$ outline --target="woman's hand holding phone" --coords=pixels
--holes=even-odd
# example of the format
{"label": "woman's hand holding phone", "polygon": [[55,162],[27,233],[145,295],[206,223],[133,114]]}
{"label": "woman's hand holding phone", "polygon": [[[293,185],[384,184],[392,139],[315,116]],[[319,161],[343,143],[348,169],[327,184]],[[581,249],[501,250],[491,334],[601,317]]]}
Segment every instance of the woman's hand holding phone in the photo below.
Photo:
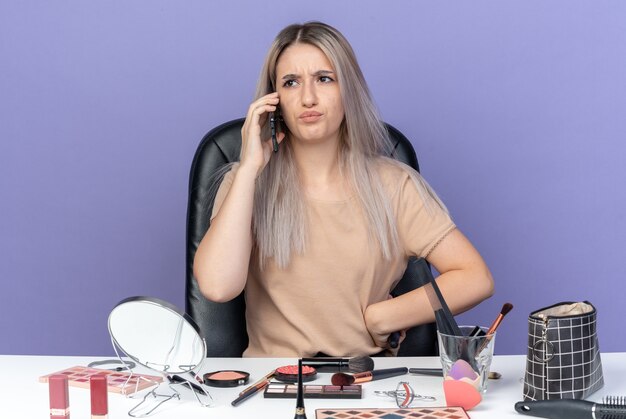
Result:
{"label": "woman's hand holding phone", "polygon": [[[241,132],[242,138],[242,145],[240,169],[253,171],[257,177],[266,166],[272,154],[273,146],[271,138],[263,139],[261,137],[262,131],[261,127],[267,122],[268,113],[277,111],[279,100],[278,93],[274,92],[264,96],[253,102],[250,106]],[[276,139],[277,143],[281,142],[285,135],[281,132],[276,132]]]}

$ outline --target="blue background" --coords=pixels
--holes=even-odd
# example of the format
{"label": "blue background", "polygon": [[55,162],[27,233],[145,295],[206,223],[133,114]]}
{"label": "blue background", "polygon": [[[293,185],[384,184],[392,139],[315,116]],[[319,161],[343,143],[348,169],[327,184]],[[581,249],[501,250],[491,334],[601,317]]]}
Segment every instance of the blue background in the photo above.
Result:
{"label": "blue background", "polygon": [[598,307],[601,350],[625,351],[623,290],[626,192],[622,186],[626,173],[626,1],[529,0],[456,2],[407,0],[388,2],[366,0],[301,2],[275,1],[137,1],[22,0],[0,4],[0,354],[106,355],[112,353],[106,323],[109,311],[119,300],[132,295],[151,295],[184,307],[185,231],[188,172],[195,149],[204,132],[225,121],[243,116],[251,99],[262,60],[276,32],[289,23],[318,19],[338,27],[352,43],[384,119],[407,134],[417,150],[423,174],[448,205],[456,221],[485,257],[496,279],[496,296],[461,317],[460,323],[490,324],[507,300],[516,306],[499,329],[496,354],[525,354],[528,312],[561,301],[589,300]]}

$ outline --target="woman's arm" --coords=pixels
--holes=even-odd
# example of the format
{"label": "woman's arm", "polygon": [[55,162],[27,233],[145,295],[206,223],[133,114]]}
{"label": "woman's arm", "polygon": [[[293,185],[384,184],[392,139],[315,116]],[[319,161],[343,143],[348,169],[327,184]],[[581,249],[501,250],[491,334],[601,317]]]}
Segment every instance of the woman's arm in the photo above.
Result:
{"label": "woman's arm", "polygon": [[[279,100],[276,92],[261,98],[251,104],[242,129],[242,144],[241,161],[230,188],[217,214],[213,219],[209,228],[199,245],[195,255],[193,270],[201,291],[207,299],[218,302],[228,301],[238,296],[244,288],[247,278],[253,240],[251,230],[255,182],[257,177],[265,167],[271,156],[272,143],[266,140],[261,142],[261,118],[265,113],[275,111]],[[277,140],[282,141],[284,134],[280,133]]]}
{"label": "woman's arm", "polygon": [[[494,290],[493,279],[489,270],[481,256],[471,243],[458,229],[454,229],[433,249],[426,259],[440,272],[437,283],[452,313],[457,314],[468,310],[491,296]],[[434,321],[434,313],[428,298],[423,288],[419,288],[396,298],[373,304],[366,309],[365,314],[366,326],[379,347],[386,347],[388,335],[395,331],[407,329],[414,326]]]}
{"label": "woman's arm", "polygon": [[198,246],[194,260],[194,275],[198,282],[201,292],[207,299],[218,302],[230,301],[242,292],[246,282],[252,245],[251,223],[252,215],[252,206],[256,174],[240,167],[236,172],[231,186],[217,214],[211,222],[210,227]]}

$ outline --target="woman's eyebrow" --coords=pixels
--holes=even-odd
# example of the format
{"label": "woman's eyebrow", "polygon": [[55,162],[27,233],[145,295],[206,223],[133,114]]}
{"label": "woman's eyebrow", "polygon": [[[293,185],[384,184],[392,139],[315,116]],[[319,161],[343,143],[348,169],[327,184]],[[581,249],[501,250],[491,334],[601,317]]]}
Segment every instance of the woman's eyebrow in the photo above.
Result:
{"label": "woman's eyebrow", "polygon": [[287,74],[283,76],[282,79],[283,80],[297,79],[299,76],[295,74]]}
{"label": "woman's eyebrow", "polygon": [[[322,76],[334,74],[334,71],[330,70],[318,70],[311,75],[314,76]],[[281,78],[283,80],[298,79],[300,76],[297,74],[290,73],[285,75]]]}
{"label": "woman's eyebrow", "polygon": [[319,70],[312,74],[314,76],[322,76],[332,74],[334,74],[334,71],[328,70]]}

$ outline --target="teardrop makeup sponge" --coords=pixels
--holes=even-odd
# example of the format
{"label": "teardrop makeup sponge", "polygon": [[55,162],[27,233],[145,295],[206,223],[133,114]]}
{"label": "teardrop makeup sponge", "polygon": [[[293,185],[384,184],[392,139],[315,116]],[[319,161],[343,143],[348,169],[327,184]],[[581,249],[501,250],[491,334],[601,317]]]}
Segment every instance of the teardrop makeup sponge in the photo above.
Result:
{"label": "teardrop makeup sponge", "polygon": [[462,407],[466,410],[469,410],[479,404],[482,399],[480,392],[471,384],[464,381],[452,380],[444,380],[443,385],[447,406],[458,406]]}
{"label": "teardrop makeup sponge", "polygon": [[473,369],[469,363],[464,360],[460,359],[453,363],[447,376],[457,380],[459,380],[463,378],[467,378],[471,381],[475,381],[478,375]]}

